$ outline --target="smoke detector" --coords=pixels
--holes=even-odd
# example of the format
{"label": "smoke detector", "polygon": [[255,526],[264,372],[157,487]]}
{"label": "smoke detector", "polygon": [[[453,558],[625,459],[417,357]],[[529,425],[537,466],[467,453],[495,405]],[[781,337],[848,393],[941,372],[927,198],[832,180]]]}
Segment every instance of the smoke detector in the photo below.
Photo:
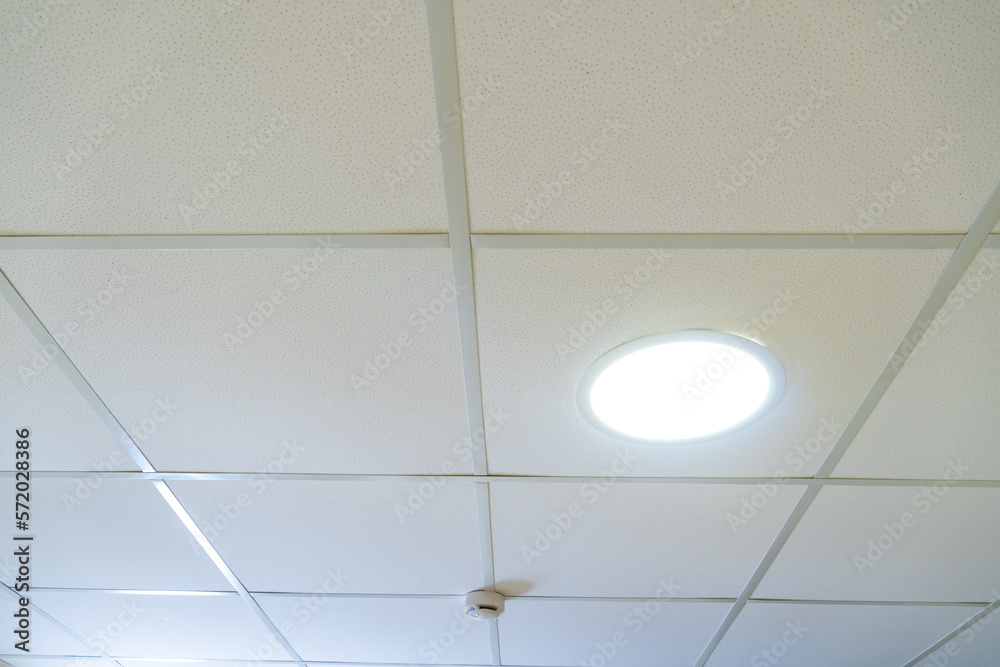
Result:
{"label": "smoke detector", "polygon": [[494,591],[480,590],[470,591],[466,596],[464,608],[465,613],[470,617],[477,620],[492,620],[497,618],[504,610],[505,599],[503,595]]}

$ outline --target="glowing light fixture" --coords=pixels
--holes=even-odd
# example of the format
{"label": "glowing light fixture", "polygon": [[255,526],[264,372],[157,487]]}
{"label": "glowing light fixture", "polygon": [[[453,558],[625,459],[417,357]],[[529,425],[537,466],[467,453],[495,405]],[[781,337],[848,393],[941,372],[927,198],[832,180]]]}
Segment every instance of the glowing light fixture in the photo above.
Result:
{"label": "glowing light fixture", "polygon": [[587,369],[578,387],[577,402],[582,415],[596,428],[616,438],[650,444],[682,444],[716,438],[744,427],[772,408],[781,398],[784,387],[784,372],[779,362],[761,345],[740,336],[713,331],[689,330],[650,336],[629,342],[604,354]]}

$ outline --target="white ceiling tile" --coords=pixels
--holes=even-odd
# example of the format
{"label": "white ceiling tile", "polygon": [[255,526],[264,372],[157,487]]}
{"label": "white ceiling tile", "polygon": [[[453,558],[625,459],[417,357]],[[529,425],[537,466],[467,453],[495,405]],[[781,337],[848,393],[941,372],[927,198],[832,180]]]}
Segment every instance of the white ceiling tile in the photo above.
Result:
{"label": "white ceiling tile", "polygon": [[[993,28],[1000,16],[996,3],[925,4],[905,27],[884,37],[878,26],[891,18],[891,6],[736,1],[713,5],[658,2],[548,4],[522,0],[515,5],[464,1],[456,2],[456,28],[462,89],[476,100],[464,126],[471,221],[475,231],[644,232],[843,232],[858,220],[858,210],[872,206],[878,217],[859,224],[860,232],[966,231],[996,181],[1000,166],[1000,129],[995,118],[1000,92],[994,84],[1000,36]],[[475,96],[475,89],[495,79],[497,93]],[[879,212],[880,195],[889,209]]]}
{"label": "white ceiling tile", "polygon": [[35,593],[37,604],[80,635],[102,638],[103,650],[110,655],[131,657],[258,660],[269,656],[276,660],[287,660],[291,657],[279,646],[275,647],[266,627],[238,595],[216,596],[173,596],[99,593],[84,591],[46,591]]}
{"label": "white ceiling tile", "polygon": [[917,349],[907,357],[901,371],[834,471],[837,476],[892,478],[941,478],[952,462],[961,464],[966,479],[1000,479],[1000,382],[1000,343],[996,337],[1000,326],[1000,249],[982,249],[933,321],[925,323],[926,332]]}
{"label": "white ceiling tile", "polygon": [[538,596],[652,596],[661,580],[672,581],[680,588],[675,597],[737,597],[801,493],[803,487],[771,486],[770,496],[750,485],[676,485],[616,482],[609,459],[609,476],[589,482],[552,484],[512,483],[491,485],[491,505],[494,564],[498,589],[525,588],[527,594]]}
{"label": "white ceiling tile", "polygon": [[797,599],[985,602],[1000,583],[995,566],[995,554],[1000,548],[1000,529],[991,518],[1000,514],[1000,489],[954,487],[940,483],[934,487],[824,487],[796,528],[754,593],[759,598]]}
{"label": "white ceiling tile", "polygon": [[509,418],[486,434],[491,474],[597,475],[607,467],[619,442],[597,431],[582,418],[576,406],[576,387],[585,369],[606,351],[644,335],[687,329],[711,329],[745,335],[769,348],[786,370],[785,395],[771,413],[735,434],[693,446],[647,447],[626,475],[698,476],[812,475],[881,371],[939,275],[952,251],[880,250],[693,250],[664,252],[644,250],[497,250],[476,250],[477,310],[484,400],[487,406],[500,405]]}
{"label": "white ceiling tile", "polygon": [[[1000,611],[995,609],[922,660],[916,667],[979,667],[993,664],[1000,653]],[[970,612],[967,617],[974,616]]]}
{"label": "white ceiling tile", "polygon": [[[30,633],[28,646],[31,656],[48,654],[52,655],[95,656],[99,655],[97,651],[81,642],[38,613],[35,606],[29,607]],[[12,639],[15,621],[11,619],[9,629],[5,634],[10,633],[4,640],[3,647],[0,651],[4,656],[3,661],[9,663],[14,667],[66,667],[66,660],[59,665],[40,664],[35,660],[16,660],[20,651],[13,645],[22,638]],[[4,590],[0,598],[0,612],[5,620],[14,618],[14,613],[20,610],[19,599],[10,590]],[[38,604],[36,597],[32,595],[28,597],[34,604]],[[97,659],[92,659],[88,661],[88,666]],[[103,664],[92,667],[109,667]]]}
{"label": "white ceiling tile", "polygon": [[[30,434],[31,450],[31,466],[33,470],[64,470],[85,471],[138,470],[133,460],[112,436],[108,430],[54,362],[56,351],[49,347],[44,349],[4,299],[0,299],[0,338],[4,343],[0,350],[0,423],[15,429],[27,428]],[[66,342],[66,349],[72,350],[75,337],[87,335],[86,326],[78,324],[67,332],[64,323],[59,323],[49,332]],[[5,470],[13,470],[15,440],[3,437],[0,441],[0,466]]]}
{"label": "white ceiling tile", "polygon": [[[0,53],[0,130],[6,149],[0,176],[18,195],[0,199],[0,217],[7,232],[57,234],[372,232],[444,230],[446,226],[425,13],[419,3],[298,3],[286,6],[232,1],[182,6],[143,1],[131,3],[64,3],[33,39],[11,44]],[[13,31],[38,8],[36,2],[5,3],[0,23]],[[413,173],[398,164],[415,151]],[[366,29],[375,34],[367,44],[357,35]],[[397,182],[386,176],[399,170],[406,175]]]}
{"label": "white ceiling tile", "polygon": [[[34,536],[31,581],[34,586],[69,588],[121,588],[177,590],[231,590],[228,583],[204,552],[189,545],[189,533],[150,482],[107,478],[36,478],[31,479],[29,535]],[[2,568],[2,581],[12,585],[17,568],[13,557],[5,557]],[[0,496],[9,508],[14,506],[15,490],[13,483],[2,484]]]}
{"label": "white ceiling tile", "polygon": [[889,605],[869,606],[847,605],[783,604],[750,601],[740,614],[707,663],[707,667],[725,667],[748,664],[757,667],[778,664],[789,667],[840,667],[847,664],[862,667],[878,667],[903,664],[978,610],[972,606],[909,606]]}
{"label": "white ceiling tile", "polygon": [[[449,252],[445,249],[318,250],[119,251],[11,251],[0,253],[0,264],[45,325],[54,328],[79,319],[77,305],[89,299],[104,299],[105,309],[95,313],[67,353],[158,470],[383,473],[471,472],[468,437]],[[103,296],[113,278],[116,293]]]}
{"label": "white ceiling tile", "polygon": [[590,601],[513,599],[506,602],[506,610],[499,622],[501,652],[504,664],[549,666],[611,664],[622,667],[637,667],[656,664],[666,667],[687,667],[695,662],[732,605],[722,602],[679,602],[661,601],[669,595],[670,582],[664,582],[664,594],[652,589],[648,600]]}
{"label": "white ceiling tile", "polygon": [[304,660],[343,662],[405,663],[490,664],[490,649],[487,623],[471,620],[463,614],[461,597],[424,599],[406,598],[305,598],[293,596],[255,595],[259,603],[279,629],[286,628],[289,642]]}
{"label": "white ceiling tile", "polygon": [[266,475],[250,482],[169,482],[172,489],[244,584],[252,591],[290,591],[310,593],[333,587],[340,593],[394,593],[463,594],[483,584],[475,498],[473,484],[434,482],[417,477],[412,483],[364,482],[276,481]]}

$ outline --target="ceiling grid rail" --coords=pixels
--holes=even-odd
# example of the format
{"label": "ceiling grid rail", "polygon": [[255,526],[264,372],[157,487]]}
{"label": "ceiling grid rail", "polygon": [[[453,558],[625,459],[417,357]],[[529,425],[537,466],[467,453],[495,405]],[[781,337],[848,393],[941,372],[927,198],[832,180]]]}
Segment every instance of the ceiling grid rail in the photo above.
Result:
{"label": "ceiling grid rail", "polygon": [[[94,389],[51,334],[4,273],[0,270],[0,293],[43,347],[47,346],[55,350],[53,361],[64,373],[70,382],[143,472],[152,473],[155,469]],[[246,604],[251,612],[297,664],[301,667],[307,667],[306,664],[238,578],[194,521],[164,480],[153,479],[151,483],[184,526]]]}
{"label": "ceiling grid rail", "polygon": [[[464,148],[464,131],[458,114],[457,140],[440,143],[443,184],[455,286],[461,360],[470,438],[478,442],[477,434],[484,434],[482,447],[472,447],[472,459],[474,475],[488,476],[488,463],[486,454],[484,408],[482,396],[475,298],[474,272],[469,219],[468,194]],[[453,0],[427,0],[426,4],[429,46],[438,128],[446,128],[448,111],[461,105]],[[476,503],[484,589],[495,590],[495,578],[489,481],[476,482]],[[498,621],[490,620],[488,629],[492,664],[499,667],[501,660]]]}
{"label": "ceiling grid rail", "polygon": [[[1000,218],[1000,183],[998,183],[954,253],[911,324],[858,408],[843,430],[814,477],[828,478],[909,358],[906,347],[921,337],[974,260]],[[821,486],[809,486],[796,504],[735,603],[703,651],[695,667],[704,667],[744,607],[793,532],[820,491]],[[902,363],[893,363],[893,359],[902,359]]]}

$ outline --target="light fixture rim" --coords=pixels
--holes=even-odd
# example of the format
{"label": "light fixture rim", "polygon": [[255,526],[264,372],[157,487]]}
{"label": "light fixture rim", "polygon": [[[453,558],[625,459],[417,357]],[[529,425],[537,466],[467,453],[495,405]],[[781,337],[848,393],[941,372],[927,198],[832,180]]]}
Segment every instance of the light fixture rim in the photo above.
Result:
{"label": "light fixture rim", "polygon": [[[768,349],[756,342],[741,335],[714,330],[687,329],[670,332],[647,335],[624,343],[606,352],[591,363],[583,374],[577,386],[576,398],[577,406],[585,420],[592,426],[603,433],[617,439],[645,445],[687,445],[718,439],[743,429],[755,422],[772,409],[782,398],[785,386],[785,374],[782,365]],[[725,429],[696,437],[680,439],[662,439],[644,438],[619,431],[600,419],[590,404],[590,393],[594,383],[607,368],[627,355],[640,350],[666,343],[693,342],[722,343],[730,347],[737,343],[763,366],[770,380],[768,394],[755,411],[742,420]]]}

